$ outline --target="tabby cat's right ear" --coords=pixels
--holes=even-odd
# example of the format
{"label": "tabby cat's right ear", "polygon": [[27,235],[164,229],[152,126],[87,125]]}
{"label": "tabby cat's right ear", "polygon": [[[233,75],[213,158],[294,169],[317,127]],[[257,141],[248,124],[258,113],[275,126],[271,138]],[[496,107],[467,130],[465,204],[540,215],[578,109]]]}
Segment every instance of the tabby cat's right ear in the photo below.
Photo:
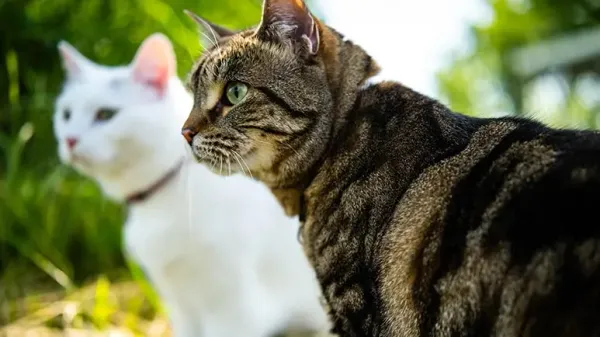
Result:
{"label": "tabby cat's right ear", "polygon": [[257,30],[257,36],[263,40],[276,41],[295,47],[296,50],[304,51],[311,55],[316,55],[319,50],[320,38],[318,25],[303,0],[264,0],[263,9],[263,13],[261,23]]}
{"label": "tabby cat's right ear", "polygon": [[202,46],[205,50],[213,47],[219,43],[217,42],[221,39],[235,34],[235,32],[221,26],[214,24],[194,13],[186,9],[184,13],[194,20],[198,26],[200,35],[201,35],[200,42]]}
{"label": "tabby cat's right ear", "polygon": [[68,79],[76,79],[81,77],[85,70],[85,68],[93,63],[84,56],[74,47],[65,41],[60,41],[57,46],[62,63],[63,68],[65,71]]}

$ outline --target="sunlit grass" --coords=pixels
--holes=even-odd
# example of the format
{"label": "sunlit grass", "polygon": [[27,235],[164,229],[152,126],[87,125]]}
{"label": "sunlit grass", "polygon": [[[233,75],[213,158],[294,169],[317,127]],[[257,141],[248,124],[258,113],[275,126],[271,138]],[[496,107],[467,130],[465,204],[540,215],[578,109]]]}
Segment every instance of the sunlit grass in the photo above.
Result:
{"label": "sunlit grass", "polygon": [[122,252],[121,231],[124,215],[122,207],[107,200],[94,183],[58,164],[53,165],[53,169],[41,174],[24,162],[28,148],[36,139],[36,131],[32,124],[25,123],[14,138],[1,138],[0,146],[6,165],[1,169],[0,184],[0,303],[0,336],[23,336],[25,329],[37,337],[54,331],[61,335],[67,330],[75,332],[80,330],[97,331],[121,330],[144,336],[162,336],[167,325],[162,315],[156,316],[161,304],[138,267],[124,259]]}
{"label": "sunlit grass", "polygon": [[28,334],[34,336],[96,336],[170,336],[168,323],[164,315],[157,312],[136,282],[126,281],[111,283],[108,279],[101,277],[93,283],[71,291],[58,291],[35,295],[31,294],[25,297],[3,302],[0,309],[5,314],[17,314],[19,318],[10,322],[0,329],[0,336],[24,336]]}
{"label": "sunlit grass", "polygon": [[21,129],[18,137],[11,142],[3,145],[7,161],[3,179],[0,180],[0,252],[4,263],[14,257],[25,257],[55,280],[57,284],[66,289],[72,287],[74,281],[80,281],[100,270],[108,270],[125,267],[121,251],[121,228],[124,214],[120,206],[106,200],[93,182],[83,179],[63,166],[57,166],[49,172],[41,175],[22,164],[23,155],[30,140],[35,137],[35,131],[31,124],[25,124]]}

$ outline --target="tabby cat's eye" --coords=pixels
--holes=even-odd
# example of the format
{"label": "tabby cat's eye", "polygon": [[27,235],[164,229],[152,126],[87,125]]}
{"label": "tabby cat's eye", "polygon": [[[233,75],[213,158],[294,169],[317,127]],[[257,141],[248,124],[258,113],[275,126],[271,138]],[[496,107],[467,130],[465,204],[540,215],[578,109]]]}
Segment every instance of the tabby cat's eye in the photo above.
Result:
{"label": "tabby cat's eye", "polygon": [[101,108],[96,112],[95,119],[97,121],[106,121],[112,118],[116,115],[117,111],[116,109],[108,108]]}
{"label": "tabby cat's eye", "polygon": [[237,104],[243,100],[247,93],[248,89],[247,85],[243,83],[239,82],[229,82],[226,87],[225,94],[225,99],[226,97],[225,103],[232,106]]}
{"label": "tabby cat's eye", "polygon": [[65,109],[63,112],[63,118],[66,122],[67,121],[70,119],[71,115],[71,111],[69,109]]}

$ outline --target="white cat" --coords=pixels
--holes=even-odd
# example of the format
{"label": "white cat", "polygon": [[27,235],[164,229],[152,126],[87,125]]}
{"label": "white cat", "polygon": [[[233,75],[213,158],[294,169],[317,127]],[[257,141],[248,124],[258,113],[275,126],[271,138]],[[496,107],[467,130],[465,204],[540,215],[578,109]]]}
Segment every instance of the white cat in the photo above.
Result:
{"label": "white cat", "polygon": [[147,38],[140,47],[132,63],[128,66],[110,67],[92,63],[66,42],[60,42],[59,49],[67,77],[65,86],[56,103],[54,125],[61,160],[82,173],[95,179],[107,195],[116,200],[128,202],[129,212],[124,234],[126,250],[143,268],[165,304],[172,324],[174,337],[267,337],[287,328],[307,331],[325,331],[329,329],[329,322],[319,300],[320,292],[315,276],[297,241],[298,220],[286,217],[280,205],[263,185],[240,175],[221,177],[194,163],[186,142],[180,133],[181,127],[192,106],[192,99],[176,75],[176,63],[171,43],[164,35],[156,33]]}

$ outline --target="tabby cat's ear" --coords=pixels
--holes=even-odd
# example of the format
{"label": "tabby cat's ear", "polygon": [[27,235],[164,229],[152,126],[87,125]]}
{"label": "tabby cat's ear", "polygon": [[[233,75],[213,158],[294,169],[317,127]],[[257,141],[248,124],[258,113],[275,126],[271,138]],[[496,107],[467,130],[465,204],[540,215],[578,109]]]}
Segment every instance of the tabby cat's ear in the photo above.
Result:
{"label": "tabby cat's ear", "polygon": [[90,66],[93,62],[89,60],[84,56],[74,47],[66,41],[60,41],[57,46],[61,60],[63,68],[69,80],[76,79],[81,77],[85,71],[86,67]]}
{"label": "tabby cat's ear", "polygon": [[230,36],[235,34],[235,32],[210,22],[196,14],[188,10],[184,10],[184,13],[194,20],[198,26],[200,35],[201,35],[200,42],[202,46],[205,50],[211,48],[217,44],[220,39]]}
{"label": "tabby cat's ear", "polygon": [[260,25],[257,30],[257,36],[264,39],[271,40],[275,39],[285,43],[290,43],[295,46],[299,45],[303,47],[308,51],[309,55],[315,55],[318,53],[320,40],[318,27],[316,22],[303,0],[264,0],[262,20]]}
{"label": "tabby cat's ear", "polygon": [[157,91],[159,95],[163,94],[171,77],[176,75],[176,60],[172,45],[170,41],[165,35],[158,33],[154,33],[144,40],[138,49],[132,63],[132,72],[134,80],[150,87]]}

